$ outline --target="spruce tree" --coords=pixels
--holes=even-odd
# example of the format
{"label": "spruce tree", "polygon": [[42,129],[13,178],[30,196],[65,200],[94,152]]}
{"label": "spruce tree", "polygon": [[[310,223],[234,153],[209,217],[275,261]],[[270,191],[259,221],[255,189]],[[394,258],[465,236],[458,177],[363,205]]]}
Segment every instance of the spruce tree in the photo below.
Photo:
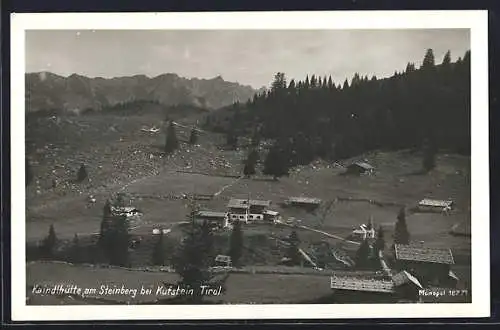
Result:
{"label": "spruce tree", "polygon": [[42,244],[43,255],[48,258],[50,258],[54,257],[55,251],[57,244],[58,241],[53,224],[51,224],[49,228],[49,231],[47,236],[44,240]]}
{"label": "spruce tree", "polygon": [[382,226],[379,226],[379,229],[378,229],[376,241],[375,240],[374,247],[377,254],[378,254],[378,251],[383,251],[385,248],[385,243],[384,234]]}
{"label": "spruce tree", "polygon": [[81,247],[80,247],[78,235],[75,232],[72,242],[70,257],[70,261],[73,263],[78,263],[82,262],[82,258]]}
{"label": "spruce tree", "polygon": [[276,180],[280,177],[289,175],[288,168],[288,160],[283,148],[276,144],[269,150],[266,158],[264,162],[264,166],[263,173],[266,175],[272,175],[275,180]]}
{"label": "spruce tree", "polygon": [[110,245],[108,251],[108,256],[110,264],[118,266],[126,267],[130,266],[129,259],[129,254],[130,238],[129,233],[128,222],[125,215],[118,215],[112,217],[111,226],[109,234],[110,238]]}
{"label": "spruce tree", "polygon": [[410,235],[407,228],[406,219],[406,214],[405,209],[406,208],[402,207],[399,212],[397,217],[397,221],[395,226],[394,237],[394,243],[397,244],[401,244],[405,245],[409,244],[410,240]]}
{"label": "spruce tree", "polygon": [[105,204],[103,208],[103,217],[101,221],[100,228],[99,240],[98,243],[100,247],[106,251],[109,249],[110,245],[110,236],[109,234],[111,229],[112,215],[112,206],[109,200],[110,199],[106,200]]}
{"label": "spruce tree", "polygon": [[180,282],[184,287],[188,287],[194,290],[194,295],[188,297],[191,303],[200,303],[203,298],[201,295],[201,286],[206,285],[211,280],[212,276],[210,270],[213,260],[213,243],[213,234],[207,223],[200,224],[195,221],[196,205],[191,201],[188,217],[189,224],[179,248],[173,259],[174,268],[181,278]]}
{"label": "spruce tree", "polygon": [[445,54],[443,58],[442,65],[445,66],[449,66],[451,62],[451,52],[448,50]]}
{"label": "spruce tree", "polygon": [[77,174],[77,182],[83,182],[88,176],[86,168],[84,164],[81,164],[81,165]]}
{"label": "spruce tree", "polygon": [[164,151],[168,154],[174,152],[179,147],[179,143],[176,134],[175,128],[173,122],[174,121],[170,121],[167,131],[165,146]]}
{"label": "spruce tree", "polygon": [[435,61],[434,54],[432,49],[427,49],[426,53],[423,60],[421,68],[425,70],[434,68],[435,66]]}
{"label": "spruce tree", "polygon": [[334,84],[332,79],[331,76],[329,76],[328,81],[328,87],[331,89],[335,88],[335,84]]}
{"label": "spruce tree", "polygon": [[367,239],[363,240],[360,246],[356,252],[355,261],[356,267],[359,269],[363,269],[367,268],[369,264],[370,252],[370,247],[367,240],[365,240]]}
{"label": "spruce tree", "polygon": [[346,78],[343,84],[342,89],[343,90],[345,90],[349,88],[349,84],[347,79]]}
{"label": "spruce tree", "polygon": [[233,266],[238,267],[240,264],[240,259],[242,255],[243,249],[243,236],[242,225],[240,221],[234,221],[233,228],[231,233],[230,242],[229,255],[231,259]]}
{"label": "spruce tree", "polygon": [[161,266],[164,265],[165,261],[165,248],[163,238],[163,230],[161,230],[159,236],[158,234],[158,239],[156,243],[155,244],[153,251],[152,260],[153,265]]}
{"label": "spruce tree", "polygon": [[290,263],[293,265],[297,265],[301,263],[301,256],[299,251],[300,241],[300,240],[296,231],[292,230],[288,240],[290,245],[288,246],[286,257],[290,259]]}
{"label": "spruce tree", "polygon": [[192,145],[196,144],[198,140],[198,133],[196,129],[194,127],[191,131],[189,140],[189,144]]}

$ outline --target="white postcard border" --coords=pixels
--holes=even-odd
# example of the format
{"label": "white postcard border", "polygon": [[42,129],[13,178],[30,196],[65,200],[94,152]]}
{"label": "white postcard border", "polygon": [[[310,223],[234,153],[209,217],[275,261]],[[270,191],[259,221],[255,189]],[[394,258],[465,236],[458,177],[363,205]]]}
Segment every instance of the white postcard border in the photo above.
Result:
{"label": "white postcard border", "polygon": [[[488,13],[484,11],[378,11],[306,12],[234,12],[200,13],[11,13],[11,193],[12,317],[14,321],[95,320],[159,320],[246,319],[327,319],[350,318],[387,318],[490,317],[489,216],[489,148],[488,103]],[[25,123],[24,119],[25,95],[25,30],[120,29],[136,30],[185,29],[346,29],[444,29],[466,28],[471,30],[471,130],[472,140],[471,163],[471,216],[474,220],[471,224],[472,283],[473,295],[472,303],[434,304],[350,304],[286,305],[280,304],[266,305],[136,306],[127,305],[107,306],[26,306],[25,217]]]}

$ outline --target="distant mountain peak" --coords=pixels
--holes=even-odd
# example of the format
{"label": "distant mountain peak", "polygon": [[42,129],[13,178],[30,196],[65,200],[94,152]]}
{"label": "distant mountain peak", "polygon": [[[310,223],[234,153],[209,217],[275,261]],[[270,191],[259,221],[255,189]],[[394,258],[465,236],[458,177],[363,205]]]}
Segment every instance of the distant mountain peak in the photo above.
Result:
{"label": "distant mountain peak", "polygon": [[166,106],[179,104],[194,105],[200,106],[200,99],[202,106],[213,109],[220,108],[231,104],[235,101],[243,102],[253,97],[256,92],[252,87],[240,85],[239,83],[226,81],[219,75],[209,80],[196,78],[185,78],[173,73],[165,73],[152,78],[142,74],[123,77],[106,78],[98,77],[92,78],[74,73],[67,77],[57,75],[50,72],[26,73],[26,102],[28,111],[56,109],[68,110],[74,108],[89,108],[100,109],[120,103],[127,102],[132,99],[156,101]]}

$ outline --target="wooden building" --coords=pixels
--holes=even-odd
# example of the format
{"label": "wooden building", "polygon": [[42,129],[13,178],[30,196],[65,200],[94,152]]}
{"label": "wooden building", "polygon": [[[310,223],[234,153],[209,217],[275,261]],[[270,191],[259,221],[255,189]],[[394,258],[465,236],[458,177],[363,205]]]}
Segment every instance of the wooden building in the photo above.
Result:
{"label": "wooden building", "polygon": [[228,218],[228,214],[225,212],[203,211],[199,211],[196,215],[195,220],[198,221],[202,222],[207,221],[212,227],[216,227],[221,229],[227,227],[229,219]]}
{"label": "wooden building", "polygon": [[418,278],[424,286],[429,285],[452,287],[456,286],[458,279],[455,274],[451,271],[451,267],[454,263],[454,259],[450,249],[438,249],[419,246],[395,244],[394,249],[395,254],[396,268],[401,270],[405,270],[409,273]]}
{"label": "wooden building", "polygon": [[332,290],[335,296],[335,301],[347,303],[373,303],[378,302],[387,303],[391,303],[404,300],[405,301],[419,301],[419,291],[423,287],[416,278],[407,272],[403,271],[391,277],[372,277],[353,275],[332,276],[330,281]]}
{"label": "wooden building", "polygon": [[232,265],[232,261],[230,256],[224,255],[217,255],[215,259],[215,266],[224,267],[231,267]]}
{"label": "wooden building", "polygon": [[373,166],[365,162],[356,162],[347,166],[346,174],[359,175],[363,174],[367,174],[370,175],[374,173],[375,169]]}
{"label": "wooden building", "polygon": [[231,199],[227,206],[230,221],[236,221],[236,220],[245,222],[245,223],[264,220],[264,213],[270,205],[272,201],[266,200],[237,199]]}
{"label": "wooden building", "polygon": [[451,210],[453,206],[453,201],[449,200],[440,200],[426,199],[422,199],[418,204],[418,208],[417,206],[418,211],[423,212],[446,212],[444,213],[451,211]]}
{"label": "wooden building", "polygon": [[395,289],[394,284],[391,280],[383,279],[377,279],[365,277],[344,275],[341,276],[333,275],[330,280],[330,286],[336,302],[347,303],[377,303],[375,302],[388,303],[395,302]]}
{"label": "wooden building", "polygon": [[319,207],[321,204],[322,200],[317,198],[303,197],[290,197],[285,201],[285,205],[288,206],[298,207],[306,209],[310,211],[312,211]]}

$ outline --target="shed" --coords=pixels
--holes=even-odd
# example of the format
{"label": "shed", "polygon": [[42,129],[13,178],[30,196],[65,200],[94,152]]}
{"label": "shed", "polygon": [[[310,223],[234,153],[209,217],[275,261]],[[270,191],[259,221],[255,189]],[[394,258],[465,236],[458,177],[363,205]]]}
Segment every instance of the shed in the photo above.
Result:
{"label": "shed", "polygon": [[393,302],[395,299],[395,288],[394,284],[391,280],[379,279],[367,277],[362,277],[354,275],[343,275],[339,276],[334,274],[330,279],[330,287],[333,293],[335,301],[347,303],[354,302],[352,303],[367,302]]}
{"label": "shed", "polygon": [[214,226],[216,226],[220,228],[224,228],[228,226],[228,215],[226,212],[222,212],[203,210],[205,211],[200,211],[196,214],[195,219],[198,221],[206,221],[210,224]]}
{"label": "shed", "polygon": [[231,257],[226,255],[217,255],[215,259],[215,263],[217,267],[218,266],[231,267],[232,264]]}
{"label": "shed", "polygon": [[426,199],[422,199],[418,204],[418,210],[420,211],[441,212],[446,212],[451,210],[453,206],[453,201],[449,200],[442,200]]}
{"label": "shed", "polygon": [[304,208],[313,210],[320,206],[321,202],[322,202],[321,199],[317,198],[305,197],[290,197],[285,201],[285,205],[290,206],[302,207]]}
{"label": "shed", "polygon": [[267,221],[272,222],[276,222],[279,220],[280,216],[279,212],[271,210],[267,210],[263,212],[264,220]]}
{"label": "shed", "polygon": [[373,174],[375,170],[375,168],[371,165],[365,162],[355,162],[346,167],[347,168],[346,174],[358,174],[356,175],[365,174]]}

